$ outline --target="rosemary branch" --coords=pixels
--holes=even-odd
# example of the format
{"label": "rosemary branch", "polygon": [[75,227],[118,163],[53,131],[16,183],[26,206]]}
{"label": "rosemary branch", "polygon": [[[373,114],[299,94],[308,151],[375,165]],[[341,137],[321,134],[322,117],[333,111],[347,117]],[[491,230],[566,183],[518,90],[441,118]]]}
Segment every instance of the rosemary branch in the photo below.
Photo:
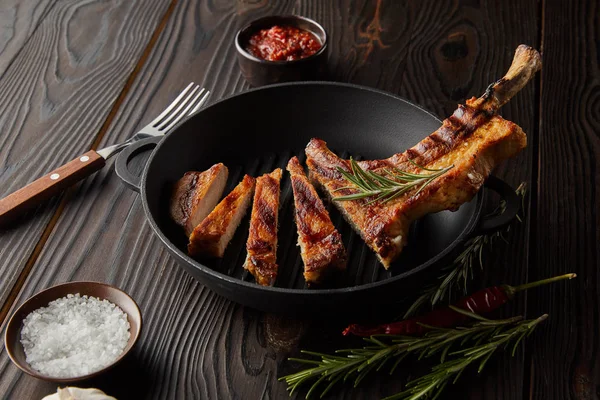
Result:
{"label": "rosemary branch", "polygon": [[530,335],[540,322],[544,321],[549,315],[545,314],[536,319],[523,321],[506,330],[497,330],[492,337],[477,345],[450,353],[449,356],[457,356],[433,367],[430,373],[407,383],[407,390],[388,397],[383,400],[410,400],[429,399],[434,400],[438,398],[448,383],[454,384],[460,377],[463,371],[472,364],[478,363],[478,374],[482,371],[490,357],[499,349],[507,349],[512,343],[512,355],[514,356],[518,345],[524,338]]}
{"label": "rosemary branch", "polygon": [[403,171],[397,168],[390,168],[384,170],[385,175],[362,169],[354,159],[350,157],[350,163],[351,173],[339,167],[338,170],[347,181],[353,185],[336,189],[336,191],[351,189],[356,191],[356,193],[335,197],[333,201],[347,201],[373,197],[367,204],[379,201],[386,202],[392,200],[413,189],[418,188],[416,195],[427,185],[454,167],[453,165],[439,169],[430,169],[419,165],[410,160],[409,161],[420,169],[429,172],[421,174]]}
{"label": "rosemary branch", "polygon": [[[494,242],[500,239],[508,243],[504,235],[510,231],[510,225],[504,230],[498,231],[487,234],[474,237],[467,242],[464,249],[455,259],[451,264],[442,269],[442,274],[438,277],[434,283],[426,287],[423,292],[412,304],[404,315],[403,319],[406,319],[417,314],[426,305],[432,308],[443,300],[451,302],[453,290],[460,292],[465,296],[468,292],[468,282],[473,279],[475,270],[477,266],[482,270],[483,268],[483,256],[485,249],[492,246]],[[524,202],[527,191],[526,183],[522,182],[516,190],[522,201],[520,213],[524,211]],[[499,206],[487,216],[493,216],[503,214],[506,208],[506,203],[502,200]],[[521,223],[521,217],[518,213],[517,220]]]}
{"label": "rosemary branch", "polygon": [[[379,371],[386,365],[391,365],[390,374],[394,372],[399,363],[408,355],[413,354],[420,358],[427,358],[439,354],[442,365],[455,360],[445,361],[449,355],[470,354],[469,350],[476,350],[483,345],[492,345],[504,335],[511,335],[516,330],[522,332],[525,326],[531,325],[532,321],[523,321],[521,317],[497,320],[491,320],[456,307],[452,307],[455,311],[469,316],[477,321],[470,326],[449,329],[430,327],[431,331],[422,337],[387,335],[374,336],[362,339],[368,344],[361,348],[338,350],[333,355],[307,351],[301,352],[319,359],[290,358],[289,360],[311,365],[307,369],[279,378],[287,383],[291,395],[301,386],[313,382],[305,398],[310,398],[321,386],[326,385],[320,395],[321,399],[339,382],[353,381],[354,388],[372,371]],[[455,346],[464,346],[468,343],[472,345],[463,350],[451,351]],[[449,364],[454,372],[459,365]],[[469,365],[472,361],[464,365]]]}

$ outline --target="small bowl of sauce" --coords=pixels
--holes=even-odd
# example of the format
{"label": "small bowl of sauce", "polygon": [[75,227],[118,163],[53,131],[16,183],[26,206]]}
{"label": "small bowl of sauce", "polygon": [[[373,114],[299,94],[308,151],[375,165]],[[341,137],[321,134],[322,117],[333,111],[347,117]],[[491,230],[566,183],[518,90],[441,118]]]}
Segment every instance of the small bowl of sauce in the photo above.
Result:
{"label": "small bowl of sauce", "polygon": [[238,32],[235,39],[235,43],[238,56],[238,62],[244,77],[253,86],[260,86],[270,84],[293,81],[319,79],[323,74],[326,68],[327,48],[327,33],[321,25],[310,19],[298,16],[270,16],[253,21]]}

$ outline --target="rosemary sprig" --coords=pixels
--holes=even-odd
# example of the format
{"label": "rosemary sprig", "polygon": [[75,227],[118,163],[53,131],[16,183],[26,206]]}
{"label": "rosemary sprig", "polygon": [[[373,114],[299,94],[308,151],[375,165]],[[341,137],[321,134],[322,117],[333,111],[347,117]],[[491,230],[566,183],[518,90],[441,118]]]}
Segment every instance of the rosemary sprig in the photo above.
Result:
{"label": "rosemary sprig", "polygon": [[[442,269],[442,273],[433,284],[426,287],[423,292],[412,304],[406,312],[403,318],[403,320],[415,315],[426,305],[432,308],[443,300],[450,302],[452,298],[452,294],[454,290],[460,292],[465,296],[468,292],[468,282],[473,279],[476,266],[483,270],[483,255],[485,249],[492,246],[494,242],[500,239],[508,243],[504,235],[510,231],[510,224],[505,230],[493,232],[488,234],[477,236],[467,241],[464,249],[451,264]],[[527,187],[525,181],[519,185],[515,192],[521,197],[522,201],[520,213],[524,210],[524,202],[527,191]],[[487,216],[499,215],[505,212],[506,206],[505,201],[501,201],[499,206]],[[517,220],[521,222],[521,217],[518,213]]]}
{"label": "rosemary sprig", "polygon": [[431,169],[421,166],[410,160],[409,161],[419,168],[430,173],[426,173],[420,174],[403,171],[397,168],[384,169],[385,175],[362,169],[354,159],[350,157],[350,167],[352,172],[348,172],[338,166],[338,170],[347,181],[353,184],[353,185],[340,188],[335,191],[351,189],[356,191],[356,193],[335,197],[333,201],[347,201],[373,197],[367,204],[379,201],[386,202],[392,200],[413,189],[418,188],[416,195],[427,185],[454,167],[453,165],[439,169]]}
{"label": "rosemary sprig", "polygon": [[352,381],[355,388],[371,371],[380,371],[385,365],[390,365],[390,375],[394,372],[399,363],[410,354],[417,355],[419,359],[426,358],[439,354],[441,363],[445,363],[447,356],[462,353],[462,351],[450,352],[456,346],[463,346],[468,343],[472,345],[466,349],[477,349],[480,344],[492,343],[498,337],[504,334],[508,334],[517,328],[531,323],[531,321],[523,321],[521,317],[497,320],[491,320],[456,307],[451,307],[457,312],[465,314],[477,321],[470,326],[447,329],[427,326],[432,330],[422,337],[417,337],[390,335],[381,335],[363,339],[369,344],[361,348],[339,350],[333,355],[307,351],[301,352],[319,359],[312,359],[290,358],[289,360],[303,363],[312,366],[306,369],[279,379],[286,382],[291,395],[301,386],[313,382],[305,398],[310,398],[319,388],[325,385],[320,397],[324,397],[336,383]]}
{"label": "rosemary sprig", "polygon": [[497,332],[488,340],[482,341],[473,347],[463,349],[450,353],[450,356],[457,356],[433,367],[430,373],[407,383],[407,390],[388,397],[383,400],[405,400],[434,399],[438,398],[448,383],[454,384],[460,377],[463,371],[472,364],[478,364],[478,374],[482,371],[490,357],[499,349],[505,349],[512,345],[512,355],[514,356],[518,345],[523,339],[531,334],[538,324],[547,318],[547,313],[536,319],[522,321],[509,329]]}

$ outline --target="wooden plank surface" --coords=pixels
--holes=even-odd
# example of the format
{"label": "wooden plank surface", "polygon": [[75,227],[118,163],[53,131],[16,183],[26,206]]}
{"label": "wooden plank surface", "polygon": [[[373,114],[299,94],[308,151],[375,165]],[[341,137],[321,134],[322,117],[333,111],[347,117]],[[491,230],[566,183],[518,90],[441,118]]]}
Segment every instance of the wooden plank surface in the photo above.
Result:
{"label": "wooden plank surface", "polygon": [[[31,274],[17,303],[42,287],[69,280],[88,279],[111,282],[123,288],[139,302],[144,316],[145,326],[135,361],[152,384],[125,385],[116,390],[109,381],[97,384],[118,398],[167,397],[175,398],[183,393],[203,398],[220,391],[225,379],[218,376],[224,371],[213,371],[213,367],[224,359],[202,360],[202,364],[190,363],[187,357],[201,358],[198,353],[216,347],[206,352],[208,356],[220,357],[224,352],[222,347],[216,348],[224,334],[216,332],[214,327],[227,327],[232,317],[231,309],[235,307],[202,287],[175,265],[145,222],[138,196],[123,186],[111,169],[106,169],[84,183],[67,206],[43,253]],[[227,1],[211,3],[180,0],[119,113],[107,133],[103,144],[125,139],[160,112],[191,79],[213,91],[213,99],[247,87],[236,70],[234,49],[226,45],[243,20],[236,21],[239,13],[249,20],[259,15],[261,8],[255,10],[253,4],[239,3],[239,9]],[[18,372],[3,353],[0,362],[2,374],[0,393],[6,393],[9,398],[36,398],[55,390],[55,385],[38,382]],[[291,2],[264,10],[270,14],[291,12]],[[109,380],[121,375],[118,369]],[[140,396],[128,390],[140,390]],[[188,310],[187,316],[180,312],[184,309]]]}
{"label": "wooden plank surface", "polygon": [[[39,289],[64,280],[83,279],[107,280],[127,290],[142,304],[147,328],[136,359],[154,384],[145,393],[149,397],[160,398],[172,394],[213,398],[268,393],[269,397],[278,398],[285,394],[285,388],[275,378],[288,368],[283,361],[287,351],[301,340],[302,347],[313,346],[313,338],[322,340],[321,350],[338,344],[339,328],[315,324],[308,331],[305,323],[290,323],[292,328],[283,330],[279,319],[235,306],[208,292],[176,267],[150,233],[135,195],[122,188],[110,171],[105,171],[85,184],[67,207],[38,263],[46,268],[31,275],[21,299]],[[236,9],[216,4],[209,10],[206,5],[181,2],[178,6],[132,92],[107,135],[106,141],[122,139],[157,112],[190,79],[202,82],[218,97],[247,87],[237,72],[233,52],[220,42],[222,37],[230,36],[243,21],[230,22],[235,13],[251,19],[264,13],[298,12],[323,21],[341,52],[332,52],[332,78],[387,88],[390,82],[398,82],[402,77],[411,29],[389,39],[385,38],[371,46],[371,38],[358,34],[351,25],[372,34],[379,18],[384,15],[383,30],[390,32],[393,23],[401,18],[409,25],[416,15],[424,18],[429,11],[426,5],[403,8],[389,2],[380,5],[379,11],[364,4],[341,8],[346,13],[340,18],[331,18],[335,11],[302,3],[305,10],[295,9],[294,5],[278,3],[276,9],[248,8]],[[387,379],[382,382],[375,380],[355,391],[342,390],[339,398],[369,398],[373,393],[390,394],[400,388],[400,381]],[[12,396],[34,396],[51,390],[52,385],[32,385],[32,379],[15,374],[10,382]],[[203,32],[194,40],[183,34],[190,31]],[[383,65],[377,73],[368,74],[373,65]],[[503,59],[510,60],[513,48],[507,49]],[[496,78],[482,73],[479,80]],[[496,71],[502,73],[507,65],[498,65]],[[389,58],[394,60],[386,70],[385,60]],[[198,14],[204,18],[197,26]],[[185,58],[186,63],[173,62]],[[116,387],[105,386],[107,391]]]}
{"label": "wooden plank surface", "polygon": [[[107,281],[125,289],[140,303],[145,320],[145,331],[137,351],[136,362],[151,384],[135,385],[147,398],[222,398],[259,397],[263,391],[272,399],[287,396],[284,385],[277,382],[278,368],[288,354],[284,351],[276,351],[264,334],[274,330],[277,320],[252,310],[244,309],[220,298],[200,285],[176,266],[145,223],[138,196],[123,187],[111,170],[105,170],[86,182],[69,203],[39,259],[34,269],[16,303],[43,287],[67,280],[90,279]],[[235,32],[244,23],[265,14],[300,13],[324,22],[338,48],[347,49],[355,45],[352,24],[367,26],[374,16],[368,13],[362,18],[358,10],[368,9],[366,2],[348,10],[346,17],[338,18],[336,8],[321,2],[277,2],[260,6],[244,3],[180,1],[164,31],[105,138],[106,143],[124,139],[159,112],[189,80],[193,80],[212,90],[213,100],[248,88],[237,68],[234,49],[229,44]],[[55,386],[38,382],[17,372],[4,355],[0,360],[2,375],[0,389],[14,398],[40,396],[51,391]],[[112,394],[125,398],[132,395],[127,387],[117,388],[108,382],[98,382],[100,386]],[[288,336],[279,329],[272,335],[280,348]],[[372,385],[348,396],[359,394],[366,397],[373,389]],[[407,19],[403,9],[396,8],[397,19]],[[370,67],[367,63],[352,68],[359,72]],[[391,15],[388,21],[390,31],[394,19]],[[298,324],[298,330],[305,331],[304,325]],[[383,56],[374,54],[377,60]]]}
{"label": "wooden plank surface", "polygon": [[0,78],[37,29],[43,19],[47,16],[49,11],[55,4],[57,0],[31,0],[27,1],[15,0],[4,0],[0,9]]}
{"label": "wooden plank surface", "polygon": [[[0,132],[0,196],[5,196],[66,162],[87,151],[98,136],[102,126],[148,42],[153,30],[166,12],[168,4],[158,1],[144,1],[144,7],[137,7],[134,2],[104,1],[65,1],[58,3],[49,11],[23,47],[14,58],[0,79]],[[32,254],[36,253],[36,246],[56,209],[56,197],[13,225],[0,231],[0,273],[3,278],[0,284],[0,304],[4,304],[22,271],[29,269]],[[21,2],[16,8],[15,19],[23,13],[31,2]],[[25,25],[17,21],[16,26]]]}
{"label": "wooden plank surface", "polygon": [[600,343],[599,303],[600,231],[600,169],[598,162],[600,151],[600,74],[599,66],[600,36],[599,24],[600,4],[596,1],[557,2],[547,1],[544,8],[543,54],[545,63],[542,73],[542,101],[540,109],[539,178],[538,194],[535,200],[537,219],[532,238],[534,244],[530,273],[531,279],[568,272],[577,272],[578,278],[567,285],[540,288],[536,300],[528,303],[528,314],[550,313],[549,322],[536,333],[531,350],[531,399],[598,399],[600,384],[600,358],[598,354]]}
{"label": "wooden plank surface", "polygon": [[[213,90],[213,100],[249,88],[239,74],[231,41],[235,31],[245,22],[266,14],[298,13],[320,20],[331,34],[330,79],[368,85],[399,93],[445,118],[465,96],[476,95],[506,70],[517,44],[539,45],[544,16],[544,74],[542,80],[529,85],[502,110],[503,116],[517,123],[528,133],[529,149],[494,172],[514,185],[525,179],[533,183],[532,209],[526,222],[516,228],[511,246],[497,245],[478,286],[523,282],[528,278],[527,261],[533,259],[530,280],[563,272],[576,261],[580,281],[531,291],[504,308],[501,315],[551,313],[551,318],[534,336],[533,343],[515,357],[501,356],[488,365],[482,377],[467,375],[442,398],[502,399],[539,398],[595,398],[598,376],[596,349],[598,237],[597,189],[598,119],[597,6],[528,1],[494,2],[465,1],[450,3],[427,1],[248,2],[180,0],[102,141],[103,145],[124,139],[159,112],[191,79]],[[286,398],[285,385],[275,379],[294,369],[285,359],[300,347],[327,352],[341,345],[337,324],[284,319],[237,306],[213,294],[179,269],[151,233],[137,195],[122,186],[111,169],[104,170],[75,190],[43,249],[15,305],[40,289],[69,280],[93,279],[112,283],[130,293],[141,305],[145,323],[143,335],[133,357],[104,378],[88,383],[120,398]],[[41,398],[57,386],[40,382],[18,372],[3,352],[0,356],[0,392],[7,398]],[[373,378],[354,390],[342,388],[330,398],[367,399],[391,394],[400,389],[406,373],[390,378]],[[582,26],[586,40],[568,30]],[[536,245],[534,253],[529,255],[529,242]],[[565,71],[564,60],[575,60]],[[16,244],[8,241],[3,248],[13,248]],[[539,133],[538,112],[543,125]],[[557,192],[556,187],[573,188]]]}

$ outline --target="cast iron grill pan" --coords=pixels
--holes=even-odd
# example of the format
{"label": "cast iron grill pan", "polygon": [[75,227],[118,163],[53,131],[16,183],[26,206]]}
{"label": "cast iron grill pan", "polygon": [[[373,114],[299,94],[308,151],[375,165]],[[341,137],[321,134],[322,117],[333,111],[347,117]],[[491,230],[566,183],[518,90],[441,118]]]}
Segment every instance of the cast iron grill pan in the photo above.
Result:
{"label": "cast iron grill pan", "polygon": [[[408,243],[398,260],[386,271],[371,251],[332,205],[328,206],[333,223],[341,233],[349,260],[347,270],[328,286],[307,288],[302,274],[303,266],[299,252],[294,216],[293,194],[286,166],[289,159],[296,154],[304,166],[306,145],[313,136],[325,140],[330,148],[344,158],[371,159],[384,158],[413,146],[440,126],[440,120],[417,106],[397,97],[373,89],[337,83],[304,82],[292,84],[275,85],[245,92],[217,102],[181,124],[160,142],[150,157],[141,180],[141,191],[145,212],[153,229],[184,269],[217,292],[237,302],[267,311],[280,311],[288,313],[301,307],[307,312],[324,313],[358,306],[367,302],[374,304],[388,302],[390,298],[397,298],[399,291],[416,290],[424,283],[425,272],[432,275],[449,262],[449,255],[474,232],[481,210],[483,191],[455,212],[446,211],[426,216],[411,227]],[[245,245],[248,233],[249,211],[237,230],[222,260],[203,259],[193,260],[186,255],[187,240],[182,229],[170,220],[168,203],[172,185],[188,170],[202,171],[221,161],[230,169],[225,195],[234,188],[245,173],[257,177],[278,167],[284,170],[281,186],[278,242],[279,273],[274,288],[259,287],[242,267],[246,254]],[[117,161],[117,173],[125,162],[140,149],[127,149]]]}

